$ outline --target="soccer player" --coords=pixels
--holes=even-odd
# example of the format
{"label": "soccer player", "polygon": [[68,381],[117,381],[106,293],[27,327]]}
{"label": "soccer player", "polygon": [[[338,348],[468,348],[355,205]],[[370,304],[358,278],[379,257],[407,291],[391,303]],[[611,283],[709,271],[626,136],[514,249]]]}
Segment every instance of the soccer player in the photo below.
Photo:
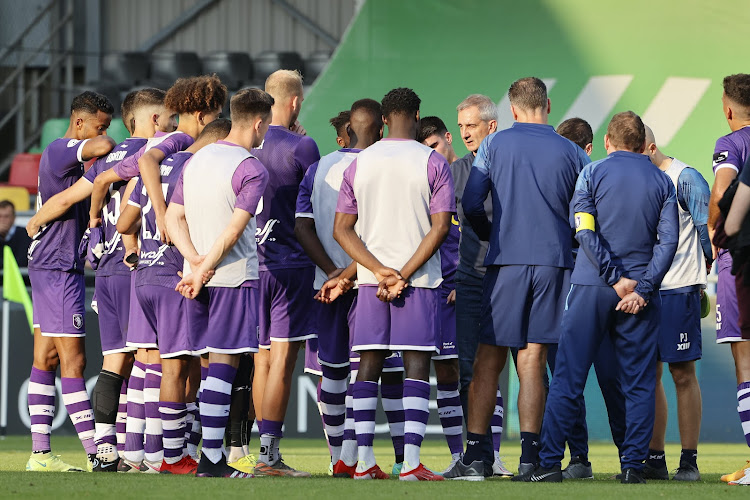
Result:
{"label": "soccer player", "polygon": [[[722,108],[731,132],[716,141],[713,158],[714,181],[709,206],[708,228],[713,238],[719,213],[718,203],[733,180],[744,171],[743,167],[750,158],[750,74],[735,74],[724,78],[723,83]],[[740,325],[750,325],[749,310],[738,308],[736,280],[732,272],[732,258],[728,250],[722,249],[716,254],[718,277],[716,304],[716,319],[717,343],[730,343],[735,365],[737,384],[738,411],[747,443],[750,447],[750,400],[747,396],[750,391],[750,339],[743,339]],[[722,476],[722,481],[740,481],[745,475],[747,465],[735,472]]]}
{"label": "soccer player", "polygon": [[656,362],[661,303],[658,291],[662,279],[671,266],[677,248],[679,228],[674,185],[669,177],[652,165],[643,154],[646,134],[642,121],[634,112],[617,113],[609,123],[605,138],[606,158],[586,166],[579,177],[570,210],[574,215],[576,238],[580,245],[563,316],[555,368],[545,411],[539,464],[536,469],[513,480],[535,482],[562,482],[560,463],[564,453],[564,444],[579,410],[579,401],[592,363],[604,336],[609,336],[614,344],[620,380],[626,399],[626,426],[625,441],[621,450],[622,483],[643,483],[642,470],[654,424],[654,397]]}
{"label": "soccer player", "polygon": [[[140,250],[136,278],[136,296],[149,326],[157,335],[162,368],[159,403],[164,439],[164,460],[160,467],[160,473],[185,474],[195,473],[198,464],[185,453],[185,439],[187,414],[186,389],[191,363],[198,361],[192,356],[193,348],[190,339],[186,298],[174,292],[183,266],[183,257],[176,248],[162,243],[155,221],[155,214],[142,182],[139,178],[117,225],[122,234],[140,231]],[[161,165],[161,184],[166,188],[165,195],[167,202],[171,198],[186,162],[203,147],[227,136],[231,125],[228,119],[218,119],[207,125],[195,141],[186,151],[173,154],[166,158]]]}
{"label": "soccer player", "polygon": [[388,136],[360,153],[344,173],[333,228],[334,238],[357,264],[357,275],[360,288],[352,337],[353,350],[359,352],[361,360],[353,392],[353,400],[359,450],[357,473],[380,479],[385,475],[377,465],[373,450],[377,385],[385,359],[391,351],[403,351],[406,378],[403,391],[405,422],[404,464],[398,479],[410,481],[444,479],[422,466],[420,459],[420,448],[429,414],[429,369],[431,356],[437,352],[439,287],[442,280],[439,248],[447,236],[455,206],[453,184],[448,163],[441,155],[416,141],[419,122],[420,99],[412,89],[398,88],[387,93],[381,102],[384,122],[388,127]]}
{"label": "soccer player", "polygon": [[226,139],[204,147],[190,159],[171,198],[168,220],[175,244],[185,259],[184,276],[176,288],[185,296],[195,300],[189,314],[192,342],[195,352],[208,355],[209,363],[207,377],[202,388],[200,409],[203,432],[203,448],[196,475],[200,477],[253,477],[227,466],[223,445],[231,398],[231,391],[241,354],[258,351],[257,326],[257,293],[258,275],[254,216],[267,182],[267,170],[249,151],[260,145],[271,121],[274,100],[269,94],[258,89],[243,89],[233,96],[230,103],[232,127]]}
{"label": "soccer player", "polygon": [[667,419],[667,403],[662,380],[663,362],[667,362],[676,388],[680,437],[682,448],[679,465],[673,479],[684,481],[696,481],[700,479],[697,463],[697,450],[702,412],[701,393],[695,370],[695,363],[702,355],[701,316],[701,299],[707,283],[707,266],[712,262],[713,254],[707,226],[710,191],[707,183],[698,171],[675,158],[665,155],[656,145],[653,131],[646,125],[646,152],[652,163],[669,176],[675,186],[679,219],[679,235],[678,250],[669,270],[661,282],[660,294],[662,303],[657,352],[655,424],[643,473],[645,479],[669,479],[664,449]]}
{"label": "soccer player", "polygon": [[[55,375],[58,365],[61,370],[63,401],[88,456],[88,466],[91,471],[96,461],[95,422],[83,375],[85,364],[85,292],[83,272],[84,263],[78,253],[78,247],[86,226],[86,203],[76,203],[60,216],[42,227],[29,247],[29,276],[32,286],[34,313],[34,357],[28,389],[28,401],[31,420],[32,451],[25,470],[36,471],[82,471],[51,454],[50,435],[55,406]],[[102,95],[88,91],[75,97],[72,102],[69,126],[64,136],[53,141],[43,152],[40,164],[37,209],[53,196],[75,184],[84,174],[83,162],[109,153],[115,145],[114,141],[105,135],[114,110],[110,102]]]}
{"label": "soccer player", "polygon": [[[451,163],[451,170],[455,185],[457,212],[461,234],[459,245],[459,261],[455,277],[456,303],[457,343],[459,359],[460,389],[461,403],[464,415],[468,417],[468,402],[469,386],[473,376],[473,367],[479,341],[480,309],[483,279],[486,271],[484,262],[489,242],[479,239],[465,216],[461,199],[478,149],[484,138],[497,130],[498,111],[495,103],[486,95],[474,94],[465,98],[457,107],[457,118],[462,140],[469,153]],[[502,436],[504,402],[499,386],[489,432],[481,442],[487,475],[495,475],[507,477],[512,475],[500,459],[499,452]],[[484,201],[485,213],[490,221],[492,216],[492,198],[488,195]]]}
{"label": "soccer player", "polygon": [[304,97],[301,76],[297,71],[278,70],[266,79],[265,90],[274,98],[273,119],[263,143],[251,152],[268,168],[268,182],[258,210],[256,239],[258,246],[259,276],[259,335],[260,351],[255,358],[255,370],[252,393],[261,439],[260,453],[255,471],[255,475],[309,476],[284,464],[279,451],[279,440],[283,437],[282,428],[291,389],[292,374],[301,342],[316,337],[314,292],[313,288],[314,266],[294,236],[295,205],[300,183],[309,166],[320,159],[316,142],[310,138],[291,131],[299,114]]}
{"label": "soccer player", "polygon": [[[116,433],[116,423],[121,390],[132,366],[133,356],[126,344],[126,338],[130,297],[130,269],[123,261],[125,254],[125,245],[115,227],[128,182],[121,182],[111,185],[103,215],[103,235],[104,251],[96,269],[96,295],[103,359],[102,369],[92,394],[92,402],[96,425],[95,441],[98,447],[98,462],[93,471],[116,471],[118,455]],[[116,147],[107,156],[100,159],[72,186],[49,199],[28,223],[27,228],[33,235],[42,226],[64,214],[73,204],[81,202],[91,195],[94,180],[98,174],[137,151],[158,131],[169,132],[172,125],[170,115],[164,107],[164,91],[152,88],[146,88],[129,93],[124,100],[121,109],[122,119],[131,136]],[[119,450],[125,449],[123,439]]]}
{"label": "soccer player", "polygon": [[[440,248],[440,255],[443,281],[440,286],[440,338],[438,342],[439,353],[433,357],[437,382],[437,401],[439,418],[451,453],[451,462],[447,471],[463,456],[463,447],[462,436],[464,419],[459,392],[459,375],[458,354],[456,348],[455,275],[459,259],[459,243],[460,233],[458,221],[454,215],[447,238]],[[457,156],[452,146],[452,136],[441,119],[435,116],[421,118],[418,141],[441,154],[450,163],[456,162]]]}
{"label": "soccer player", "polygon": [[[491,394],[496,393],[498,377],[505,365],[509,348],[518,348],[516,366],[520,382],[518,401],[522,449],[519,470],[520,475],[534,469],[538,460],[538,444],[545,399],[543,374],[546,364],[547,344],[557,343],[559,335],[558,326],[573,260],[568,208],[577,176],[584,164],[577,146],[559,135],[547,124],[550,107],[545,84],[538,78],[530,77],[514,81],[508,92],[512,112],[516,122],[511,128],[488,136],[480,147],[463,195],[463,211],[479,237],[491,241],[485,263],[488,267],[483,289],[480,342],[476,357],[474,378],[471,384],[466,454],[447,475],[453,478],[482,479],[480,439],[486,433],[495,404]],[[484,200],[492,192],[493,214],[491,227],[484,208]],[[518,221],[534,221],[529,225]]]}
{"label": "soccer player", "polygon": [[348,128],[350,120],[350,110],[345,110],[340,112],[337,116],[330,119],[329,121],[336,131],[337,134],[336,141],[340,148],[349,148],[350,142],[350,138],[348,134]]}
{"label": "soccer player", "polygon": [[322,369],[322,380],[320,388],[320,402],[333,465],[333,475],[339,477],[354,477],[356,462],[356,446],[349,448],[349,453],[342,454],[345,429],[347,387],[350,370],[350,342],[349,320],[357,294],[355,289],[340,295],[343,289],[338,286],[342,280],[353,281],[357,266],[352,264],[352,260],[333,238],[333,225],[338,195],[344,172],[361,151],[381,139],[383,126],[381,104],[371,99],[361,99],[352,105],[351,111],[341,112],[339,116],[346,115],[345,128],[350,129],[346,133],[351,147],[343,148],[323,157],[308,169],[300,186],[296,207],[295,235],[305,251],[316,265],[314,288],[318,291],[317,298],[325,296],[318,308],[317,320],[320,340],[317,355]]}

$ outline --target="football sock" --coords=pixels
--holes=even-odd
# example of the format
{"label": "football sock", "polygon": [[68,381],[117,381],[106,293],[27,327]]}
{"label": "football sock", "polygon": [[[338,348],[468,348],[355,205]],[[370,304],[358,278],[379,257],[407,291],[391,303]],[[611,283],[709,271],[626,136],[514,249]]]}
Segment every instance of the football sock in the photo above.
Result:
{"label": "football sock", "polygon": [[537,464],[539,460],[538,458],[540,438],[538,433],[522,432],[520,433],[521,441],[521,452],[520,463],[526,463]]}
{"label": "football sock", "polygon": [[143,391],[144,387],[145,365],[136,359],[132,369],[127,392],[127,405],[126,438],[124,456],[127,460],[136,463],[140,463],[144,457],[144,443],[145,421],[144,396]]}
{"label": "football sock", "polygon": [[209,367],[201,395],[200,414],[200,419],[202,426],[203,438],[202,457],[206,457],[209,461],[215,464],[219,462],[223,456],[223,440],[228,418],[231,396],[232,385],[237,371],[233,366],[221,363],[211,363]]}
{"label": "football sock", "polygon": [[32,366],[28,387],[28,403],[30,418],[32,441],[32,452],[37,453],[45,453],[51,450],[50,442],[51,427],[54,418],[56,393],[55,380],[55,371],[44,371]]}
{"label": "football sock", "polygon": [[463,464],[468,465],[475,461],[482,461],[482,457],[483,453],[481,444],[483,435],[467,432],[466,450],[463,459]]}
{"label": "football sock", "polygon": [[380,387],[383,408],[387,419],[394,449],[395,463],[401,463],[404,459],[404,438],[405,416],[403,398],[404,385],[402,384],[384,384]]}
{"label": "football sock", "polygon": [[429,416],[429,407],[430,385],[425,381],[407,378],[404,382],[403,396],[405,417],[404,450],[404,464],[402,472],[408,472],[420,466],[420,448],[426,431],[426,427]]}
{"label": "football sock", "polygon": [[750,381],[746,381],[738,385],[737,390],[738,408],[737,408],[740,418],[744,435],[748,446],[750,446]]}
{"label": "football sock", "polygon": [[202,437],[200,418],[198,406],[195,402],[188,402],[186,405],[188,413],[186,421],[186,446],[188,454],[193,457],[197,456],[198,446]]}
{"label": "football sock", "polygon": [[116,417],[116,434],[117,448],[119,456],[122,457],[124,452],[126,436],[127,410],[127,389],[128,379],[124,379],[121,388],[119,398],[118,409]]}
{"label": "football sock", "polygon": [[145,422],[145,442],[144,446],[145,460],[154,463],[161,463],[163,459],[163,442],[161,422],[161,417],[159,411],[159,397],[161,381],[161,364],[149,364],[146,369],[143,394],[144,398]]}
{"label": "football sock", "polygon": [[449,384],[438,384],[437,389],[437,399],[438,413],[442,428],[451,454],[459,454],[463,452],[463,443],[462,439],[463,425],[463,410],[461,406],[459,391],[459,382]]}
{"label": "football sock", "polygon": [[320,386],[320,405],[330,450],[332,463],[336,463],[340,459],[346,416],[346,396],[348,384],[349,367],[335,368],[322,365],[323,376]]}
{"label": "football sock", "polygon": [[376,464],[373,447],[378,390],[378,386],[377,382],[367,381],[358,381],[353,384],[353,404],[357,445],[358,445],[358,470],[365,471]]}
{"label": "football sock", "polygon": [[163,436],[164,460],[167,464],[174,464],[180,461],[184,455],[185,447],[185,436],[187,412],[187,408],[185,403],[170,402],[163,401],[159,403],[159,410],[162,423]]}
{"label": "football sock", "polygon": [[504,401],[499,387],[496,396],[496,403],[490,424],[494,451],[496,456],[499,456],[499,452],[502,438],[504,413]]}
{"label": "football sock", "polygon": [[345,400],[346,408],[346,416],[340,458],[347,466],[353,466],[357,463],[358,455],[358,450],[355,429],[353,402],[353,394],[352,394],[355,376],[352,374],[351,382],[348,387]]}
{"label": "football sock", "polygon": [[276,464],[280,459],[279,446],[279,442],[283,435],[282,430],[283,422],[266,419],[262,421],[262,426],[260,430],[261,439],[260,454],[259,461],[271,465]]}
{"label": "football sock", "polygon": [[649,448],[648,453],[648,457],[646,462],[650,467],[655,468],[661,468],[666,467],[665,453],[664,450],[655,450]]}
{"label": "football sock", "polygon": [[61,378],[62,394],[64,404],[81,442],[87,454],[95,454],[98,448],[94,442],[95,428],[94,416],[83,378]]}
{"label": "football sock", "polygon": [[95,444],[106,444],[114,446],[117,444],[116,427],[116,422],[121,389],[123,385],[124,378],[118,374],[106,370],[102,370],[99,375],[91,396],[91,403],[94,414],[95,422]]}
{"label": "football sock", "polygon": [[693,449],[682,449],[680,457],[680,464],[685,463],[689,464],[697,468],[697,450]]}

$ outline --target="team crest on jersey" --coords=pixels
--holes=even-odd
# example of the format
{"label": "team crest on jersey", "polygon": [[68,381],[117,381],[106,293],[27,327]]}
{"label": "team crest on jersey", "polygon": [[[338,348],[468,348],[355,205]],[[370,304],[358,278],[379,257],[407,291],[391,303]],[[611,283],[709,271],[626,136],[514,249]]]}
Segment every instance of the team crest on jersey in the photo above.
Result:
{"label": "team crest on jersey", "polygon": [[724,151],[716,153],[713,156],[713,166],[715,167],[726,160],[728,157],[728,151]]}
{"label": "team crest on jersey", "polygon": [[73,327],[79,330],[82,329],[83,325],[83,318],[82,314],[75,313],[77,314],[73,314]]}

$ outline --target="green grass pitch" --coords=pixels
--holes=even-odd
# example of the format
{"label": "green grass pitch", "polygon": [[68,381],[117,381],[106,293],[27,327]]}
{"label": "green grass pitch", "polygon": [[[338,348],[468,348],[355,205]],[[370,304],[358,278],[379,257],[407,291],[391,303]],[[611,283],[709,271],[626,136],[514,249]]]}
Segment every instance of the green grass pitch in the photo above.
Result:
{"label": "green grass pitch", "polygon": [[[281,444],[285,461],[293,467],[313,472],[312,479],[261,478],[242,480],[201,478],[178,476],[70,473],[33,473],[23,471],[31,448],[30,437],[12,436],[0,442],[0,498],[15,497],[30,499],[90,498],[147,499],[156,498],[222,500],[226,498],[307,498],[354,498],[363,500],[373,498],[405,499],[424,498],[574,498],[578,499],[651,498],[749,498],[750,489],[739,486],[730,486],[718,481],[721,474],[737,470],[750,456],[745,444],[706,444],[699,447],[699,465],[703,480],[698,483],[682,484],[672,481],[651,481],[645,485],[624,485],[610,478],[620,470],[615,447],[607,443],[591,444],[590,456],[596,477],[593,481],[567,481],[562,484],[533,484],[513,483],[506,479],[493,479],[478,483],[451,481],[436,483],[405,483],[397,481],[356,481],[327,477],[328,455],[324,442],[317,440],[285,439]],[[53,451],[71,464],[85,466],[85,456],[76,437],[53,437]],[[449,456],[445,441],[430,439],[423,445],[423,462],[438,471],[447,466]],[[376,454],[383,469],[389,471],[393,461],[389,440],[380,437],[376,441]],[[504,442],[501,451],[509,468],[517,467],[520,448],[517,442]],[[667,458],[670,469],[676,468],[679,457],[679,445],[668,445]]]}

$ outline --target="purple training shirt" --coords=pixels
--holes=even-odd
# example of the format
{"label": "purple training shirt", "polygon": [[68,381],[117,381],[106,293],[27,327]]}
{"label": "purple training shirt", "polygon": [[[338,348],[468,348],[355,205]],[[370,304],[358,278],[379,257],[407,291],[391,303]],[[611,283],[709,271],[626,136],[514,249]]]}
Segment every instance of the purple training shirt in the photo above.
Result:
{"label": "purple training shirt", "polygon": [[[182,132],[165,133],[161,132],[157,132],[151,140],[136,153],[128,157],[113,167],[114,172],[122,179],[126,181],[140,175],[138,161],[148,149],[156,149],[160,151],[167,157],[178,152],[183,151],[192,145],[195,140],[189,135]],[[153,147],[149,145],[156,143]]]}

